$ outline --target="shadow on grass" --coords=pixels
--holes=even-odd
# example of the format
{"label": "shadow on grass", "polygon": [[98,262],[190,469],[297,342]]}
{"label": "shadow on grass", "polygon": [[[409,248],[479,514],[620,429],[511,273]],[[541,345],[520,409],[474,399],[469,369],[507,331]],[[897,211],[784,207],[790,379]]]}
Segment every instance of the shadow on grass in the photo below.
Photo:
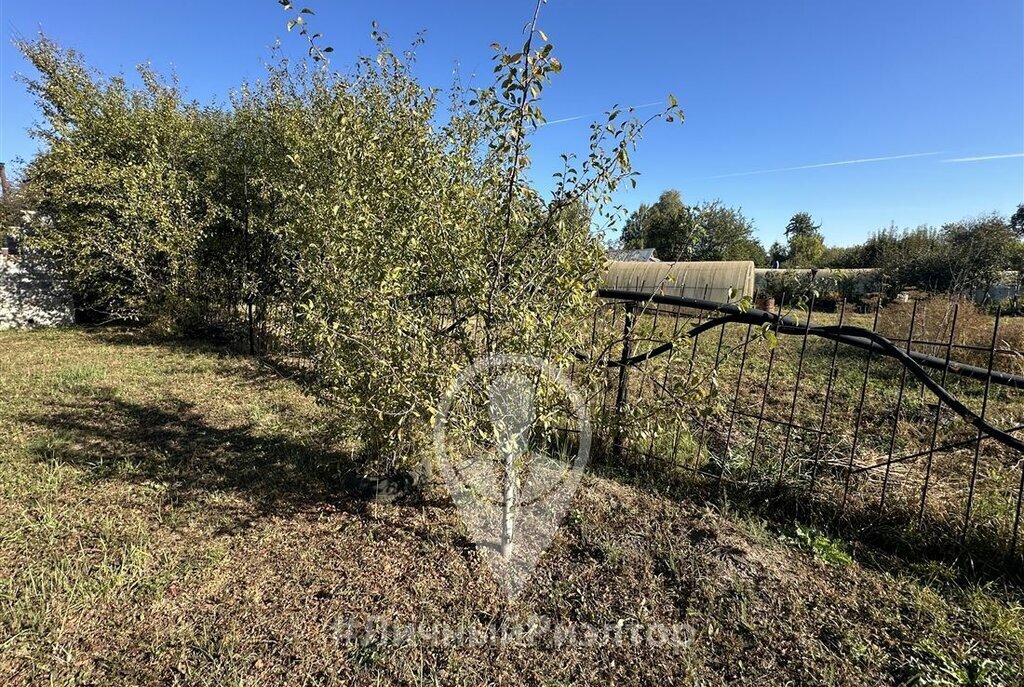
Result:
{"label": "shadow on grass", "polygon": [[[354,442],[329,425],[288,422],[289,429],[252,423],[217,426],[195,403],[175,397],[172,388],[145,403],[127,398],[109,387],[82,384],[61,389],[61,398],[34,412],[22,412],[19,421],[46,431],[30,448],[38,461],[71,465],[85,472],[87,479],[159,488],[163,505],[175,510],[181,507],[215,525],[217,535],[241,531],[263,519],[303,513],[341,512],[402,529],[426,542],[443,538],[469,559],[475,554],[473,543],[457,532],[439,533],[421,525],[381,516],[369,506],[379,499],[399,506],[453,508],[451,501],[426,492],[405,473],[368,477],[367,457],[354,449]],[[167,353],[198,353],[214,360],[209,370],[212,384],[231,378],[247,380],[247,387],[268,393],[261,400],[271,400],[280,378],[304,374],[283,362],[252,359],[234,346],[198,339],[171,338],[114,326],[89,329],[89,338],[108,345],[155,346]],[[243,359],[259,364],[236,364]],[[205,400],[216,401],[215,392]]]}
{"label": "shadow on grass", "polygon": [[764,520],[775,532],[782,534],[797,524],[818,526],[826,533],[848,543],[860,565],[884,572],[931,578],[945,574],[935,564],[947,565],[960,583],[1002,581],[1024,589],[1024,559],[1019,551],[1011,553],[1008,541],[1001,541],[994,535],[974,530],[965,538],[961,536],[961,529],[950,522],[927,517],[917,528],[917,515],[892,506],[883,511],[876,508],[849,506],[843,509],[840,503],[818,496],[811,498],[806,490],[769,479],[747,483],[741,478],[720,481],[716,472],[682,467],[642,454],[622,453],[616,457],[610,443],[596,441],[590,466],[595,473],[662,496],[697,504],[709,504],[724,512],[735,512],[740,518],[755,517]]}
{"label": "shadow on grass", "polygon": [[[330,448],[339,443],[322,429],[301,436],[262,432],[252,425],[228,428],[213,426],[192,403],[171,397],[147,403],[129,401],[101,388],[76,393],[40,412],[22,416],[22,421],[47,430],[61,441],[38,455],[41,460],[57,460],[80,467],[95,479],[116,479],[138,484],[161,484],[171,505],[194,503],[219,509],[217,494],[241,496],[255,514],[229,513],[239,528],[254,517],[280,515],[331,506],[344,511],[362,514],[376,495],[377,485],[364,479],[358,454]],[[609,445],[595,439],[590,469],[597,474],[663,496],[762,518],[780,533],[797,522],[813,524],[853,545],[859,563],[882,570],[927,575],[933,562],[951,565],[966,580],[1004,579],[1019,586],[1024,584],[1024,567],[1019,554],[1008,556],[1007,543],[977,533],[964,542],[949,522],[926,520],[922,530],[915,529],[916,515],[895,510],[841,509],[838,504],[821,498],[809,499],[805,490],[772,483],[762,487],[719,481],[714,473],[692,471],[639,454],[614,457]],[[142,335],[122,328],[94,329],[89,335],[109,344],[151,345],[234,358],[240,353],[216,343]],[[245,376],[268,385],[279,372],[247,366],[217,372]],[[418,535],[431,538],[437,534],[424,531]]]}
{"label": "shadow on grass", "polygon": [[37,414],[22,415],[21,421],[48,430],[44,444],[34,447],[37,458],[77,466],[95,480],[118,480],[135,484],[160,485],[169,505],[198,504],[214,509],[238,510],[238,506],[222,506],[221,495],[242,497],[247,505],[236,526],[245,526],[250,517],[294,513],[329,504],[339,509],[361,513],[375,494],[373,485],[360,478],[358,458],[350,452],[329,448],[337,443],[322,431],[299,437],[259,431],[252,424],[228,428],[211,425],[192,403],[171,397],[145,404],[123,399],[105,388],[78,391]]}
{"label": "shadow on grass", "polygon": [[286,353],[252,356],[248,354],[247,343],[235,335],[213,330],[204,335],[184,336],[165,333],[155,330],[134,328],[121,325],[97,325],[86,329],[90,338],[105,344],[136,346],[156,346],[173,352],[210,355],[222,359],[244,358],[255,362],[257,366],[232,370],[233,374],[245,377],[251,381],[266,382],[274,378],[291,379],[306,388],[315,388],[316,381],[311,369],[295,356]]}

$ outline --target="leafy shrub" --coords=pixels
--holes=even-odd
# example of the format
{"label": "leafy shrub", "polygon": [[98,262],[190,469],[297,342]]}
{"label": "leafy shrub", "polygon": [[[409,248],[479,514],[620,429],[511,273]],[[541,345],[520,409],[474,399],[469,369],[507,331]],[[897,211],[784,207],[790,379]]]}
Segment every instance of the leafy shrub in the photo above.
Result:
{"label": "leafy shrub", "polygon": [[26,181],[37,199],[38,219],[30,243],[50,256],[70,282],[79,303],[105,314],[135,319],[151,314],[196,281],[194,257],[201,233],[213,210],[207,196],[213,154],[209,118],[197,104],[184,102],[176,86],[145,67],[138,68],[143,87],[130,89],[123,77],[103,78],[87,69],[79,55],[43,37],[33,43],[21,42],[21,49],[40,75],[25,81],[29,91],[35,95],[46,122],[32,132],[43,142],[43,149],[27,168]]}
{"label": "leafy shrub", "polygon": [[855,281],[839,270],[806,271],[786,270],[766,273],[763,294],[775,299],[776,304],[786,304],[791,308],[807,308],[814,301],[815,310],[826,310],[834,307],[844,298],[855,299],[861,295]]}
{"label": "leafy shrub", "polygon": [[421,85],[413,72],[415,52],[393,53],[384,34],[374,27],[376,52],[345,73],[332,70],[301,12],[292,22],[310,42],[310,60],[271,67],[265,80],[241,87],[226,110],[184,102],[176,86],[141,68],[142,89],[89,72],[80,57],[45,38],[20,45],[40,75],[27,81],[47,120],[36,132],[45,148],[30,165],[27,181],[39,198],[40,220],[34,228],[34,246],[52,256],[74,287],[79,302],[110,316],[143,320],[162,316],[184,329],[198,329],[213,316],[235,319],[247,309],[258,322],[273,314],[311,367],[324,395],[360,432],[369,453],[393,464],[418,452],[434,412],[432,405],[457,371],[485,355],[528,354],[564,364],[588,327],[604,258],[599,233],[616,215],[608,203],[619,184],[633,176],[629,156],[649,121],[682,117],[673,98],[666,111],[641,123],[628,109],[611,108],[605,121],[592,124],[589,151],[581,160],[566,154],[551,197],[543,198],[529,182],[529,134],[545,121],[538,104],[544,88],[562,68],[535,19],[522,50],[513,53],[496,45],[494,85],[469,91],[455,84],[443,109],[438,91]]}

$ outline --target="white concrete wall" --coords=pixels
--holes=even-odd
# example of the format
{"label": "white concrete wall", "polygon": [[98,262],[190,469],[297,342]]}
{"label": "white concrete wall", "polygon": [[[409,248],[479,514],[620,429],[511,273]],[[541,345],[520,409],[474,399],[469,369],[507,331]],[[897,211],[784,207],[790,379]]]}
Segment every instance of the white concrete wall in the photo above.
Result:
{"label": "white concrete wall", "polygon": [[73,323],[73,314],[71,298],[67,292],[53,277],[52,273],[35,257],[25,254],[17,256],[3,255],[0,259],[0,329],[23,328],[68,325]]}
{"label": "white concrete wall", "polygon": [[[826,268],[816,270],[817,277],[821,279],[829,279],[836,273],[842,274],[852,295],[859,296],[879,291],[881,287],[879,270],[873,269],[848,269],[834,270]],[[790,269],[758,268],[755,271],[755,287],[759,290],[766,288],[769,279],[773,276],[777,278],[784,278],[787,274],[796,277],[805,277],[810,275],[811,269]]]}
{"label": "white concrete wall", "polygon": [[1004,271],[988,289],[976,289],[970,294],[977,303],[984,303],[988,302],[997,303],[1014,300],[1024,296],[1024,276],[1015,271]]}

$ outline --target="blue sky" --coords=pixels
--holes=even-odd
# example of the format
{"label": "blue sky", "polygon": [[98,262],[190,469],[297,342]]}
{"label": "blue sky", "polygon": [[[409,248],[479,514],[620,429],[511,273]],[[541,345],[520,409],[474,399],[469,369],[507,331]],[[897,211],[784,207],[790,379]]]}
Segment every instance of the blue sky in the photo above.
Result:
{"label": "blue sky", "polygon": [[[570,119],[539,130],[534,140],[535,177],[554,171],[561,151],[581,151],[587,139],[587,121],[613,104],[642,105],[676,95],[687,116],[684,126],[660,126],[647,135],[633,161],[641,174],[638,188],[617,198],[629,207],[655,199],[665,188],[678,188],[688,202],[718,198],[751,216],[766,243],[780,237],[790,215],[806,210],[821,222],[829,244],[850,244],[893,222],[901,226],[932,224],[993,211],[1007,213],[1024,200],[1024,4],[1019,0],[906,0],[861,2],[813,0],[701,0],[610,2],[603,0],[549,0],[539,20],[566,69],[546,91],[544,110],[549,120]],[[215,3],[37,0],[0,0],[0,76],[0,160],[31,156],[35,146],[24,130],[37,119],[33,104],[12,76],[28,68],[10,42],[17,33],[30,36],[40,29],[63,44],[81,50],[92,65],[106,72],[127,71],[146,60],[162,71],[175,71],[191,96],[203,101],[221,99],[244,78],[257,79],[277,37],[293,52],[302,45],[285,31],[286,15],[273,0],[224,0]],[[533,6],[530,0],[463,0],[350,2],[307,0],[339,66],[370,49],[370,21],[377,20],[401,48],[422,28],[428,41],[420,50],[418,72],[429,85],[448,85],[454,66],[483,85],[490,77],[491,42],[517,44]]]}

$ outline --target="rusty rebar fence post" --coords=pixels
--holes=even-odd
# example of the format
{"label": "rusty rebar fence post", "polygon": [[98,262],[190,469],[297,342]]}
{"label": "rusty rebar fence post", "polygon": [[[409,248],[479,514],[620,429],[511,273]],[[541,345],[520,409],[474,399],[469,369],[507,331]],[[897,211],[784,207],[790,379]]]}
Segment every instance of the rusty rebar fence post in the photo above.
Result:
{"label": "rusty rebar fence post", "polygon": [[[918,525],[919,530],[923,525],[927,499],[927,493],[929,489],[934,456],[941,416],[943,402],[941,397],[937,395],[935,414],[933,420],[932,430],[926,462],[925,474],[922,486],[922,491],[919,510]],[[941,373],[940,385],[945,388],[952,348],[955,341],[955,334],[959,311],[959,303],[954,303],[950,331],[945,350],[945,359],[946,363]]]}
{"label": "rusty rebar fence post", "polygon": [[[844,485],[842,501],[840,507],[840,512],[845,511],[850,489],[853,470],[859,438],[867,387],[874,351],[873,347],[868,350],[858,405],[853,438]],[[879,318],[881,307],[881,297],[880,295],[876,305],[872,328],[872,332],[877,332]]]}
{"label": "rusty rebar fence post", "polygon": [[1022,512],[1022,503],[1024,503],[1024,462],[1020,465],[1021,477],[1018,484],[1017,497],[1017,503],[1015,513],[1010,546],[1008,554],[1012,555],[1016,552],[1019,535],[1019,531]]}
{"label": "rusty rebar fence post", "polygon": [[[726,435],[725,450],[725,458],[727,461],[731,453],[731,445],[736,417],[738,412],[740,392],[745,369],[752,328],[752,325],[748,324],[746,328],[744,343],[741,350],[740,365],[734,390],[733,399],[731,406],[730,419]],[[719,475],[718,486],[721,488],[725,473],[725,465]]]}
{"label": "rusty rebar fence post", "polygon": [[[662,377],[661,388],[663,393],[670,394],[669,378],[672,362],[677,346],[675,345],[678,335],[681,317],[679,311],[668,311],[665,316],[672,316],[673,321],[671,341],[673,345],[669,350],[667,354],[664,372]],[[648,462],[654,457],[654,453],[656,437],[654,432],[652,432],[649,442],[647,453]],[[673,430],[678,434],[678,422]],[[673,450],[672,460],[675,461],[675,456]]]}
{"label": "rusty rebar fence post", "polygon": [[[659,314],[661,310],[661,306],[655,305],[653,312],[653,320],[651,324],[651,334],[649,338],[651,342],[658,341],[658,326]],[[645,454],[646,460],[650,461],[653,454],[657,423],[655,419],[649,429],[650,435],[647,450]],[[645,374],[642,379],[641,384],[647,383],[651,390],[652,398],[658,395],[658,389],[655,381],[652,376]],[[642,387],[641,394],[643,393]]]}
{"label": "rusty rebar fence post", "polygon": [[777,488],[781,486],[789,451],[792,432],[798,401],[807,348],[810,327],[816,301],[816,296],[812,293],[802,337],[802,341],[799,355],[793,394],[787,425],[785,429],[784,447],[780,462],[777,484]]}
{"label": "rusty rebar fence post", "polygon": [[[961,542],[965,541],[969,528],[977,480],[980,455],[980,448],[984,434],[979,427],[972,464],[972,470],[966,507],[964,525],[961,537]],[[995,352],[998,342],[998,334],[1001,317],[1001,304],[997,307],[988,360],[988,375],[985,381],[980,418],[985,422],[991,386],[991,374],[993,369]]]}
{"label": "rusty rebar fence post", "polygon": [[[815,489],[821,454],[822,445],[830,407],[836,373],[836,366],[840,341],[836,340],[833,345],[828,378],[817,440],[814,454],[811,478],[809,489],[809,496],[813,496]],[[847,303],[845,297],[841,302],[838,326],[843,327]]]}
{"label": "rusty rebar fence post", "polygon": [[[903,403],[908,371],[906,366],[903,366],[901,371],[899,391],[891,430],[880,498],[879,508],[884,509],[887,490],[890,476],[894,450]],[[912,314],[906,344],[906,352],[910,354],[915,328],[919,301],[915,300],[912,309]]]}
{"label": "rusty rebar fence post", "polygon": [[[695,463],[695,467],[699,465],[705,444],[710,414],[704,414],[698,443],[698,449]],[[726,327],[722,325],[719,329],[719,335],[714,360],[712,374],[716,375],[721,362],[721,352],[723,344]]]}
{"label": "rusty rebar fence post", "polygon": [[[778,348],[777,331],[776,340],[770,351],[768,365],[762,392],[762,399],[757,417],[757,421],[750,458],[748,464],[747,487],[752,483],[761,434],[766,417],[767,401],[770,389],[772,374]],[[785,300],[785,293],[781,298],[778,307],[778,323],[782,322]]]}
{"label": "rusty rebar fence post", "polygon": [[622,348],[615,405],[616,425],[615,439],[613,445],[613,457],[617,459],[621,458],[623,445],[623,414],[625,405],[628,401],[629,368],[628,361],[632,354],[632,335],[635,324],[636,306],[633,302],[626,302],[625,307]]}

